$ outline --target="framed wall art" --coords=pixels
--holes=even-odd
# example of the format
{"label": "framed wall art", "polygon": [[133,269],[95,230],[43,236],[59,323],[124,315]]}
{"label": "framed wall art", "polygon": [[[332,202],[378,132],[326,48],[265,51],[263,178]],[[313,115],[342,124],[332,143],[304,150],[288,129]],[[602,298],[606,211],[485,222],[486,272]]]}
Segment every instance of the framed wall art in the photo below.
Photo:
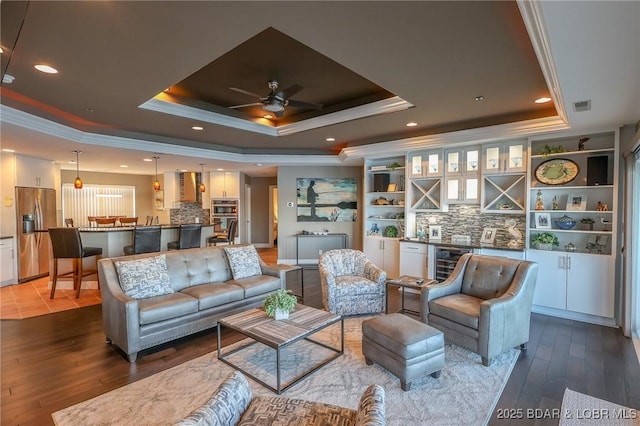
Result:
{"label": "framed wall art", "polygon": [[440,225],[430,225],[429,228],[429,240],[441,240],[442,238],[442,229]]}
{"label": "framed wall art", "polygon": [[355,178],[297,178],[297,222],[355,222],[357,217],[357,183]]}

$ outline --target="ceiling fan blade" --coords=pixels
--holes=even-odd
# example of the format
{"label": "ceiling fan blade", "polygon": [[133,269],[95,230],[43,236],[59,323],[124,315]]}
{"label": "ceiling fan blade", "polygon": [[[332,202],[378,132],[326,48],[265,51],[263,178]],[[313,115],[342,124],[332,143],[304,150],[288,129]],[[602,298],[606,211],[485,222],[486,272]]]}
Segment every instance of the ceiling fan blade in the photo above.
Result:
{"label": "ceiling fan blade", "polygon": [[287,105],[288,106],[296,107],[301,108],[320,109],[324,108],[322,104],[312,103],[294,100],[289,99]]}
{"label": "ceiling fan blade", "polygon": [[303,89],[303,85],[295,84],[277,93],[276,97],[277,96],[283,99],[287,99],[292,96],[294,95]]}
{"label": "ceiling fan blade", "polygon": [[257,98],[262,98],[262,96],[249,91],[247,91],[243,89],[233,87],[229,87],[229,89],[241,93]]}
{"label": "ceiling fan blade", "polygon": [[234,109],[246,107],[255,106],[260,106],[264,105],[260,102],[256,102],[252,103],[239,105],[236,105],[228,107],[229,108]]}

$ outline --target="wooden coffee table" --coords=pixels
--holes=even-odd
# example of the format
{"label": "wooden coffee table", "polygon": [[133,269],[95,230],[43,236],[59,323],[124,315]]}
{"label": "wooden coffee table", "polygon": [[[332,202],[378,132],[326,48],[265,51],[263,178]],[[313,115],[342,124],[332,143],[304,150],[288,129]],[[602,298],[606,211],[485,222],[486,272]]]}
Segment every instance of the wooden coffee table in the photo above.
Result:
{"label": "wooden coffee table", "polygon": [[[263,309],[256,308],[220,319],[217,326],[218,359],[245,374],[264,386],[279,394],[283,392],[344,353],[344,322],[341,316],[322,310],[298,304],[287,320],[275,320],[267,316]],[[313,366],[284,385],[281,380],[281,353],[282,349],[303,339],[328,349],[335,353],[330,357]],[[258,342],[276,350],[276,387],[271,386],[229,360],[229,356],[245,349]],[[222,326],[236,331],[252,339],[252,342],[223,354],[221,346],[221,330]],[[338,322],[341,322],[340,341],[340,350],[309,338],[312,335]]]}

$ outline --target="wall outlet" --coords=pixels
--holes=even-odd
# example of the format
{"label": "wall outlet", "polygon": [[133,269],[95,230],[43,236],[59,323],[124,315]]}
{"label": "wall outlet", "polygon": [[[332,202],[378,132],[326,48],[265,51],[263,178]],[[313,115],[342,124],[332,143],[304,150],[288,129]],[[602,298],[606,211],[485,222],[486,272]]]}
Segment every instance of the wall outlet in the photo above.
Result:
{"label": "wall outlet", "polygon": [[322,255],[323,251],[322,249],[319,249],[319,253],[317,254]]}

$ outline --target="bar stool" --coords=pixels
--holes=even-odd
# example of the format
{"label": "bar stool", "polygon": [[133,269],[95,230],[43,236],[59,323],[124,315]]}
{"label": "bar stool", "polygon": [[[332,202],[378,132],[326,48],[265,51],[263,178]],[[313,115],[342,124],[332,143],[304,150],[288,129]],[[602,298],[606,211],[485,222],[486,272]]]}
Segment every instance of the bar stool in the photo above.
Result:
{"label": "bar stool", "polygon": [[118,220],[121,226],[136,226],[138,221],[138,217],[120,217]]}
{"label": "bar stool", "polygon": [[161,248],[161,227],[159,224],[154,226],[136,226],[134,230],[134,244],[126,246],[123,249],[125,255],[155,252],[159,252]]}
{"label": "bar stool", "polygon": [[[74,282],[74,288],[76,291],[76,299],[80,296],[82,277],[94,274],[97,274],[97,263],[102,255],[102,248],[94,247],[83,247],[79,230],[78,228],[49,228],[49,232],[52,246],[54,261],[54,266],[52,287],[50,297],[52,300],[54,298],[56,286],[58,278],[71,278]],[[58,274],[58,265],[59,259],[73,259],[73,263],[72,272]],[[96,269],[83,271],[83,258],[96,256]],[[98,287],[100,286],[98,277]]]}
{"label": "bar stool", "polygon": [[192,248],[199,248],[201,245],[201,232],[202,224],[184,224],[180,225],[179,232],[179,240],[170,242],[167,245],[168,250],[178,250]]}
{"label": "bar stool", "polygon": [[207,245],[214,244],[212,245],[217,245],[217,243],[223,243],[234,244],[235,237],[237,228],[237,219],[230,219],[228,224],[227,231],[227,235],[225,236],[212,235],[207,238]]}
{"label": "bar stool", "polygon": [[103,225],[107,227],[114,227],[116,222],[116,217],[103,218],[97,217],[96,216],[95,221],[96,225],[99,227],[103,226]]}

